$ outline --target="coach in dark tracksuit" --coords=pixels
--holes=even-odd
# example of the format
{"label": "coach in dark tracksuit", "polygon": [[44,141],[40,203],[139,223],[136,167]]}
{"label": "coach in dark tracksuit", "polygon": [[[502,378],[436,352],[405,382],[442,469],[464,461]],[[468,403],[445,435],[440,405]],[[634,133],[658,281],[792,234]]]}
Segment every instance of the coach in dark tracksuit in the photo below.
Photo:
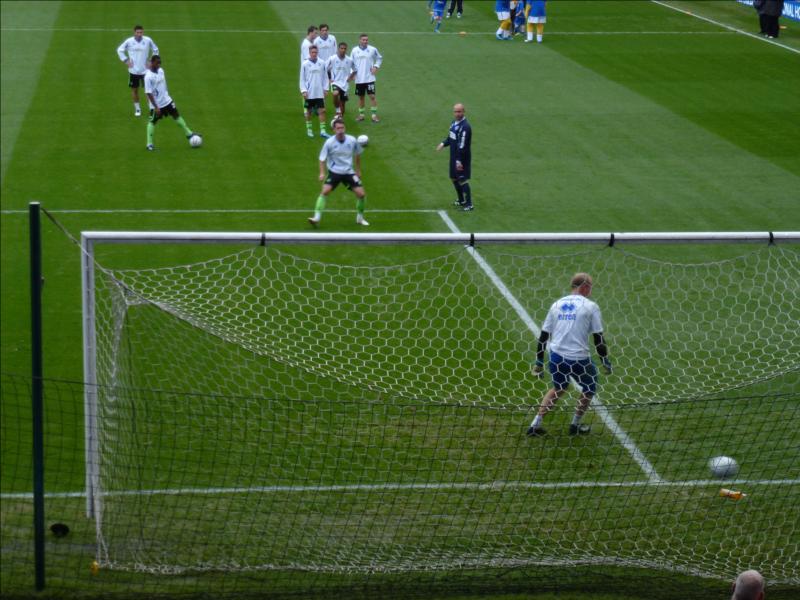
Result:
{"label": "coach in dark tracksuit", "polygon": [[782,14],[784,2],[783,0],[754,0],[754,8],[758,11],[761,34],[771,38],[777,38],[779,35],[779,18]]}
{"label": "coach in dark tracksuit", "polygon": [[469,181],[471,174],[471,143],[472,133],[470,125],[465,117],[465,109],[463,104],[454,104],[454,120],[451,124],[447,138],[438,145],[435,150],[439,151],[446,146],[450,146],[450,163],[449,174],[457,194],[458,198],[453,204],[465,212],[473,210],[473,206]]}

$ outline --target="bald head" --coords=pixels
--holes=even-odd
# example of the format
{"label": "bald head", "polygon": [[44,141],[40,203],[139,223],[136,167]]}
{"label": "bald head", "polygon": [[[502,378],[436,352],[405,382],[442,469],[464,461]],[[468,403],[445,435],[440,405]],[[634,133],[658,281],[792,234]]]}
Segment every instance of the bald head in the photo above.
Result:
{"label": "bald head", "polygon": [[455,120],[460,120],[464,118],[465,112],[465,108],[463,104],[459,103],[454,105],[453,110]]}
{"label": "bald head", "polygon": [[746,570],[739,575],[735,581],[733,594],[731,600],[762,600],[764,597],[764,579],[758,571],[754,570]]}

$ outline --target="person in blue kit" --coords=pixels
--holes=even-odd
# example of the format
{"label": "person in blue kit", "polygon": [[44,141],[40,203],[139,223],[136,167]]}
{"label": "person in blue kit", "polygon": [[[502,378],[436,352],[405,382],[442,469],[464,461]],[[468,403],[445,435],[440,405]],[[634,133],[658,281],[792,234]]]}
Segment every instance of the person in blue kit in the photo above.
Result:
{"label": "person in blue kit", "polygon": [[534,26],[536,30],[536,39],[537,43],[542,43],[543,37],[544,26],[546,22],[546,0],[528,0],[527,38],[524,41],[529,43],[533,41]]}
{"label": "person in blue kit", "polygon": [[499,23],[499,27],[497,30],[495,35],[497,40],[511,40],[513,36],[512,33],[512,25],[510,7],[510,0],[496,0],[495,6],[495,10]]}
{"label": "person in blue kit", "polygon": [[450,126],[448,137],[437,146],[435,150],[440,151],[447,145],[450,149],[450,156],[449,175],[457,194],[457,200],[452,204],[464,211],[473,211],[473,205],[469,181],[471,174],[471,150],[472,132],[471,127],[465,116],[465,106],[458,102],[453,108],[454,119]]}
{"label": "person in blue kit", "polygon": [[440,29],[442,21],[443,16],[445,11],[446,0],[434,0],[432,6],[431,23],[435,23],[434,33],[440,33]]}

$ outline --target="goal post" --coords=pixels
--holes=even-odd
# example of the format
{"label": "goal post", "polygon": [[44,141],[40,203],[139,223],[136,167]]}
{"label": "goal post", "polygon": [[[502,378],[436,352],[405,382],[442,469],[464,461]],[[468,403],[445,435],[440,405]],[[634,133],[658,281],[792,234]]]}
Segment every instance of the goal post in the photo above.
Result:
{"label": "goal post", "polygon": [[[81,233],[87,514],[97,522],[98,560],[103,567],[162,574],[286,570],[344,574],[549,565],[626,565],[720,578],[745,565],[753,552],[766,556],[762,569],[775,581],[800,585],[800,474],[791,451],[800,441],[800,297],[800,232],[444,233],[121,232],[89,231]],[[575,398],[565,396],[548,418],[556,427],[545,440],[525,438],[525,431],[547,386],[530,376],[538,323],[578,270],[594,275],[614,368],[589,410],[593,434],[572,439],[565,434]],[[99,247],[131,244],[236,246],[209,260],[145,269],[111,269],[97,256]],[[698,249],[691,261],[671,259],[660,247],[742,244],[732,258],[710,260]],[[732,455],[742,467],[736,479],[717,482],[708,471],[709,458]],[[716,535],[743,535],[749,544],[720,556]],[[337,260],[330,247],[370,247],[357,262]],[[373,254],[376,246],[426,247],[429,251],[396,250],[396,257]],[[742,502],[718,495],[725,486],[743,488]],[[296,246],[323,247],[294,254]]]}

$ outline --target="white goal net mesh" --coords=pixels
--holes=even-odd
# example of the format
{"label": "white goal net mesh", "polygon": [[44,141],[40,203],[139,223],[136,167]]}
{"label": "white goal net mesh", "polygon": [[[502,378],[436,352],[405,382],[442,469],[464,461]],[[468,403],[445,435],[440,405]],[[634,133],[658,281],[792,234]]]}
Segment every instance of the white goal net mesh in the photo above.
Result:
{"label": "white goal net mesh", "polygon": [[[530,249],[480,249],[491,276],[470,251],[448,248],[415,261],[372,266],[337,264],[323,245],[319,260],[272,248],[255,248],[196,264],[154,269],[96,272],[99,473],[96,486],[99,557],[106,567],[166,573],[218,570],[295,569],[335,573],[364,573],[542,565],[612,564],[649,567],[726,578],[757,563],[771,581],[800,582],[800,301],[800,259],[796,250],[780,246],[763,247],[736,257],[697,265],[614,248],[537,253]],[[565,397],[548,419],[548,437],[529,439],[524,433],[547,386],[530,375],[538,331],[524,316],[539,324],[551,303],[566,293],[571,274],[587,270],[595,279],[593,298],[601,306],[614,373],[601,379],[597,401],[584,420],[594,426],[589,436],[566,435],[575,395]],[[742,468],[734,481],[711,480],[707,461],[716,455],[734,456]],[[748,494],[739,501],[719,496],[721,486]]]}

